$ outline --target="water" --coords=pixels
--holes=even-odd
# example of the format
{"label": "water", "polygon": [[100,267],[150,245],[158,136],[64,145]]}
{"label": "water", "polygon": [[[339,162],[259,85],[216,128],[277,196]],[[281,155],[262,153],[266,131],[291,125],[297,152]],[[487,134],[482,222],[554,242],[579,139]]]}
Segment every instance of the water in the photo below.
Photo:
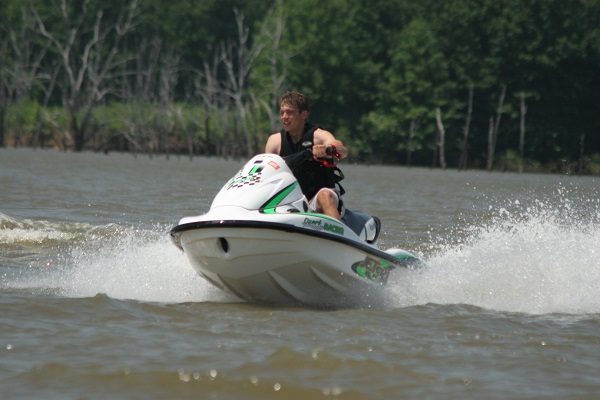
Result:
{"label": "water", "polygon": [[242,165],[240,160],[135,157],[125,154],[80,154],[12,149],[0,151],[0,391],[2,399],[108,399],[248,399],[533,398],[593,399],[600,391],[600,227],[599,178],[447,171],[393,167],[344,165],[347,206],[379,214],[384,224],[381,247],[402,247],[425,258],[428,266],[404,281],[391,281],[383,308],[330,311],[266,307],[242,303],[216,290],[197,277],[182,253],[170,243],[167,232],[181,216],[206,212],[216,191]]}

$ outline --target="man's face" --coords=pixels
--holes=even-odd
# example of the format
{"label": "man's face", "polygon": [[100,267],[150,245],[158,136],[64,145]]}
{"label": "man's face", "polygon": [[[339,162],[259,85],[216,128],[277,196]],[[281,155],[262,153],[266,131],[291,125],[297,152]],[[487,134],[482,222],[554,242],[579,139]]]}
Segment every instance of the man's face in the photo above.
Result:
{"label": "man's face", "polygon": [[291,105],[283,103],[280,107],[280,118],[285,130],[289,132],[295,132],[303,129],[306,120],[309,112],[305,111],[299,112],[297,108]]}

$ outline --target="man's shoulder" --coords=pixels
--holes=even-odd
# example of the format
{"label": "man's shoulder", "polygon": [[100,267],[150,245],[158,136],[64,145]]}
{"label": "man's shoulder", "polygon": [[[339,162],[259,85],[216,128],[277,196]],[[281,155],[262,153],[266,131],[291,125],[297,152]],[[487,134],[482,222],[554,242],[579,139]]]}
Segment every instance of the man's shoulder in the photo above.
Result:
{"label": "man's shoulder", "polygon": [[265,148],[265,152],[268,153],[273,153],[278,154],[280,150],[281,146],[281,136],[280,132],[278,132],[270,135],[267,141]]}
{"label": "man's shoulder", "polygon": [[281,138],[281,132],[277,132],[269,135],[268,140],[269,141],[273,141],[282,139]]}

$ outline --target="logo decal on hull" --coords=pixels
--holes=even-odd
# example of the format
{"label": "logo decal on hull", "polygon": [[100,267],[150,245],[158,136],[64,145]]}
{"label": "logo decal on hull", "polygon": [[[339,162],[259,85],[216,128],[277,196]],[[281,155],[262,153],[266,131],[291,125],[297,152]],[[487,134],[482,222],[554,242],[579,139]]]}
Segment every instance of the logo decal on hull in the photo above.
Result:
{"label": "logo decal on hull", "polygon": [[228,183],[228,190],[232,188],[237,188],[249,185],[251,186],[257,183],[261,182],[262,171],[265,166],[256,165],[249,171],[247,175],[243,175],[243,169],[239,171],[237,175],[232,178]]}
{"label": "logo decal on hull", "polygon": [[354,263],[351,268],[354,272],[360,276],[383,285],[387,282],[390,273],[395,267],[389,263],[385,261],[379,261],[367,256],[365,260]]}
{"label": "logo decal on hull", "polygon": [[308,228],[320,231],[322,230],[340,235],[344,235],[344,228],[337,225],[328,223],[323,221],[322,219],[316,220],[306,217],[301,225],[305,228]]}

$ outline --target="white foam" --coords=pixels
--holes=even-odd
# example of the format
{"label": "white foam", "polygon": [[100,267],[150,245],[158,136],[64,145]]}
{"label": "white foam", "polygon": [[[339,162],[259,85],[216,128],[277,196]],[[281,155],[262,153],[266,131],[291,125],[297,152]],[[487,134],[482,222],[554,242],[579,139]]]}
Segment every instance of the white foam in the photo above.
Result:
{"label": "white foam", "polygon": [[90,224],[79,223],[75,224],[71,223],[63,223],[44,221],[36,221],[28,219],[22,220],[18,220],[7,215],[0,213],[0,243],[7,245],[37,245],[49,242],[64,241],[75,239],[80,232],[91,228]]}
{"label": "white foam", "polygon": [[597,293],[600,282],[600,211],[595,198],[583,207],[574,207],[574,202],[562,199],[559,205],[538,201],[515,210],[521,202],[515,201],[511,210],[501,207],[492,210],[493,217],[482,226],[469,228],[468,233],[462,244],[448,245],[426,259],[427,267],[402,282],[394,282],[389,301],[392,305],[399,306],[433,303],[442,304],[468,304],[496,310],[537,314],[556,313],[580,314],[600,312],[600,297]]}
{"label": "white foam", "polygon": [[74,250],[70,270],[60,277],[60,285],[67,296],[93,296],[99,292],[114,298],[162,302],[188,302],[215,301],[223,297],[218,290],[213,288],[196,274],[183,254],[164,236],[155,239],[127,237],[92,254],[85,248]]}
{"label": "white foam", "polygon": [[18,277],[10,286],[21,288],[48,288],[67,297],[92,297],[98,294],[105,294],[112,298],[159,302],[193,302],[233,300],[210,285],[197,275],[182,252],[170,242],[166,227],[158,227],[154,230],[145,230],[119,226],[112,224],[88,230],[67,248],[47,262],[43,261],[41,266],[33,265],[29,272]]}

